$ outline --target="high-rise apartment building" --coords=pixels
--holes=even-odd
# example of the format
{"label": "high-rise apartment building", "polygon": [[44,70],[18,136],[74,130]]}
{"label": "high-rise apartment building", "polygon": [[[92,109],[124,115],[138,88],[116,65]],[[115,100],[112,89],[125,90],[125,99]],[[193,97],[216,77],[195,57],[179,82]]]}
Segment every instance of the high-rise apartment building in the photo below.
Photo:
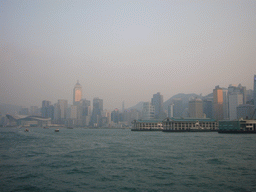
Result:
{"label": "high-rise apartment building", "polygon": [[228,92],[229,110],[229,120],[233,120],[237,119],[237,108],[239,105],[246,104],[246,87],[239,84],[238,86],[230,84],[228,88]]}
{"label": "high-rise apartment building", "polygon": [[241,84],[239,84],[238,87],[240,90],[240,92],[243,96],[243,104],[246,104],[247,100],[247,94],[246,87],[245,86],[241,86]]}
{"label": "high-rise apartment building", "polygon": [[238,92],[234,92],[234,93],[229,94],[229,119],[232,120],[236,120],[237,118],[237,108],[238,106],[243,104],[243,96],[242,94]]}
{"label": "high-rise apartment building", "polygon": [[80,105],[78,107],[78,119],[80,119],[82,123],[82,126],[89,126],[89,125],[91,118],[91,102],[89,100],[83,99],[80,101]]}
{"label": "high-rise apartment building", "polygon": [[111,111],[105,109],[103,112],[104,115],[102,115],[106,118],[106,122],[108,125],[111,121]]}
{"label": "high-rise apartment building", "polygon": [[223,92],[222,88],[221,88],[218,86],[216,86],[214,90],[213,88],[213,116],[215,120],[223,120]]}
{"label": "high-rise apartment building", "polygon": [[115,123],[118,123],[120,121],[119,114],[120,114],[118,109],[116,108],[115,110],[111,112],[111,121]]}
{"label": "high-rise apartment building", "polygon": [[73,92],[73,105],[79,105],[80,102],[82,98],[82,87],[79,83],[78,80],[74,87]]}
{"label": "high-rise apartment building", "polygon": [[151,98],[151,102],[155,109],[155,117],[156,119],[160,119],[163,115],[163,95],[160,94],[160,92],[156,92],[158,93],[154,94],[152,100]]}
{"label": "high-rise apartment building", "polygon": [[63,99],[59,99],[57,104],[58,110],[58,119],[66,119],[67,117],[68,102],[68,101]]}
{"label": "high-rise apartment building", "polygon": [[149,120],[154,119],[155,115],[155,107],[149,102],[145,102],[143,103],[142,118],[144,120]]}
{"label": "high-rise apartment building", "polygon": [[141,118],[141,112],[136,109],[131,109],[130,114],[131,112],[131,119],[129,121],[129,125],[133,120],[137,120]]}
{"label": "high-rise apartment building", "polygon": [[103,100],[98,98],[99,97],[97,97],[93,99],[93,109],[91,121],[91,125],[95,127],[100,127],[101,125],[101,119],[103,111]]}
{"label": "high-rise apartment building", "polygon": [[253,104],[252,100],[253,102],[253,90],[251,89],[247,90],[246,91],[246,98],[247,96],[246,100],[246,104]]}
{"label": "high-rise apartment building", "polygon": [[73,119],[78,119],[78,112],[77,114],[78,110],[78,108],[77,110],[78,106],[74,105],[73,104],[70,108],[70,118]]}
{"label": "high-rise apartment building", "polygon": [[173,117],[177,117],[175,118],[179,117],[178,118],[182,116],[183,108],[183,103],[181,98],[176,98],[172,100],[173,106]]}
{"label": "high-rise apartment building", "polygon": [[174,105],[172,102],[168,107],[168,118],[172,118],[173,116],[173,109]]}
{"label": "high-rise apartment building", "polygon": [[206,99],[204,99],[203,102],[203,113],[205,114],[206,118],[213,118],[212,111],[213,113],[213,104],[212,100]]}
{"label": "high-rise apartment building", "polygon": [[83,99],[82,98],[80,106],[81,114],[81,118],[87,116],[91,116],[91,102],[89,100]]}
{"label": "high-rise apartment building", "polygon": [[122,114],[123,118],[123,122],[127,124],[128,124],[129,121],[131,121],[131,111],[129,110],[124,110],[124,112]]}
{"label": "high-rise apartment building", "polygon": [[241,85],[240,83],[238,86],[234,85],[230,84],[232,85],[229,85],[228,90],[228,94],[238,93],[242,94],[243,98],[243,104],[246,104],[246,97],[247,99],[246,93],[247,95],[246,87]]}
{"label": "high-rise apartment building", "polygon": [[43,100],[42,103],[42,108],[45,107],[49,107],[51,104],[51,102],[46,100]]}
{"label": "high-rise apartment building", "polygon": [[228,94],[229,96],[228,92],[228,89],[226,88],[222,88],[223,96],[223,119],[224,119],[228,120],[229,118],[229,101]]}
{"label": "high-rise apartment building", "polygon": [[52,112],[53,114],[52,107],[49,106],[51,106],[51,102],[46,100],[43,100],[42,102],[42,106],[41,110],[42,114],[42,117],[47,117],[45,118],[52,117],[53,116]]}
{"label": "high-rise apartment building", "polygon": [[204,117],[203,112],[203,103],[201,99],[195,98],[197,99],[190,100],[189,103],[189,117],[194,118],[202,118]]}

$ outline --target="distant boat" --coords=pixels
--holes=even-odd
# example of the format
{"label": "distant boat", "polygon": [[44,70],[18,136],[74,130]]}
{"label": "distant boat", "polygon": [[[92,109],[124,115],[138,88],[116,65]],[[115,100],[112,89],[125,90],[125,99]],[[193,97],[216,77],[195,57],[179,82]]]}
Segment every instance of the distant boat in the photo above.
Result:
{"label": "distant boat", "polygon": [[25,132],[29,132],[29,128],[28,130],[26,127]]}
{"label": "distant boat", "polygon": [[59,132],[59,129],[55,129],[55,132]]}
{"label": "distant boat", "polygon": [[67,127],[67,129],[73,129],[73,127]]}
{"label": "distant boat", "polygon": [[46,127],[42,127],[45,129],[49,129],[49,127],[45,126]]}

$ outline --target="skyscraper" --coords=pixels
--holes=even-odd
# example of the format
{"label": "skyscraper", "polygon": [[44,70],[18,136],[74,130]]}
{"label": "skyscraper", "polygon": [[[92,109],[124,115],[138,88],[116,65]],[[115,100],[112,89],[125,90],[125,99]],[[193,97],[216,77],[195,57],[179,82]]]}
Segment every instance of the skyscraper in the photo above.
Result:
{"label": "skyscraper", "polygon": [[82,98],[80,107],[81,109],[81,116],[91,116],[91,102],[89,100],[83,99]]}
{"label": "skyscraper", "polygon": [[242,94],[243,100],[243,104],[246,104],[246,87],[241,85],[240,83],[238,86],[234,85],[230,84],[232,85],[229,85],[228,90],[228,94],[238,93]]}
{"label": "skyscraper", "polygon": [[179,117],[177,118],[181,117],[183,110],[183,103],[181,98],[176,98],[172,100],[173,104],[173,117]]}
{"label": "skyscraper", "polygon": [[223,119],[224,119],[228,120],[229,118],[229,108],[228,104],[229,106],[229,100],[228,102],[229,97],[228,90],[227,88],[222,88],[223,96]]}
{"label": "skyscraper", "polygon": [[206,118],[212,118],[213,116],[212,115],[213,109],[213,105],[212,102],[213,104],[212,100],[208,99],[210,100],[206,99],[204,99],[203,102],[203,112],[206,116]]}
{"label": "skyscraper", "polygon": [[97,97],[93,99],[93,109],[91,121],[91,125],[95,127],[97,127],[101,126],[101,120],[103,109],[103,100],[98,98],[99,97]]}
{"label": "skyscraper", "polygon": [[142,118],[143,120],[147,120],[154,119],[155,113],[155,107],[149,102],[145,102],[143,103]]}
{"label": "skyscraper", "polygon": [[173,116],[173,108],[174,104],[171,103],[168,107],[168,118],[174,117]]}
{"label": "skyscraper", "polygon": [[235,92],[233,94],[232,92],[229,96],[229,112],[230,120],[236,120],[237,118],[237,108],[238,106],[243,104],[243,95],[241,93]]}
{"label": "skyscraper", "polygon": [[247,90],[246,91],[246,98],[247,96],[246,101],[247,101],[246,104],[253,104],[253,95],[254,91],[251,89]]}
{"label": "skyscraper", "polygon": [[214,119],[219,120],[223,120],[223,93],[222,88],[221,88],[218,86],[217,85],[213,91],[213,113]]}
{"label": "skyscraper", "polygon": [[78,116],[80,120],[81,118],[82,122],[82,126],[88,126],[90,122],[91,118],[91,102],[89,100],[83,99],[82,98],[81,103],[79,107],[79,108],[78,112],[79,110]]}
{"label": "skyscraper", "polygon": [[246,104],[246,87],[239,84],[238,86],[234,85],[230,84],[232,85],[229,85],[228,90],[229,110],[229,119],[232,120],[237,119],[237,108],[239,105]]}
{"label": "skyscraper", "polygon": [[152,100],[151,98],[151,102],[155,109],[155,117],[156,119],[161,118],[162,115],[163,117],[163,95],[160,95],[160,92],[156,92],[158,93],[154,94]]}
{"label": "skyscraper", "polygon": [[73,105],[79,105],[80,102],[82,98],[82,87],[79,83],[78,80],[74,87],[73,92]]}
{"label": "skyscraper", "polygon": [[61,119],[66,119],[67,117],[67,111],[68,105],[68,101],[63,99],[59,99],[58,102],[58,111],[59,109],[58,114],[59,115],[58,118]]}
{"label": "skyscraper", "polygon": [[119,114],[120,114],[118,109],[116,108],[115,110],[111,112],[111,121],[115,122],[113,123],[117,123],[121,120],[119,118]]}
{"label": "skyscraper", "polygon": [[51,102],[46,100],[43,100],[42,103],[41,113],[42,111],[42,117],[50,117],[49,110],[49,108],[51,104]]}
{"label": "skyscraper", "polygon": [[240,83],[238,86],[238,88],[240,91],[240,92],[243,96],[243,104],[246,104],[247,100],[247,94],[246,87],[241,85]]}
{"label": "skyscraper", "polygon": [[189,116],[192,118],[203,118],[203,103],[201,99],[192,99],[194,100],[190,100],[189,103]]}
{"label": "skyscraper", "polygon": [[70,118],[73,119],[77,119],[78,117],[77,111],[78,113],[77,107],[79,106],[72,105],[70,108]]}

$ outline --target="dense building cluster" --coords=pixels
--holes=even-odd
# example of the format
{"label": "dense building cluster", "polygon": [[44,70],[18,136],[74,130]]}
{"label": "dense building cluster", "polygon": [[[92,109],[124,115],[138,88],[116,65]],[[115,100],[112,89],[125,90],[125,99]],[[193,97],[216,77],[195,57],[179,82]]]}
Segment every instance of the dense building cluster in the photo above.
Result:
{"label": "dense building cluster", "polygon": [[124,102],[122,111],[120,111],[117,108],[112,111],[104,110],[103,107],[103,99],[96,97],[93,100],[92,107],[91,105],[91,101],[82,98],[82,86],[77,82],[73,90],[73,105],[68,105],[68,100],[58,100],[58,102],[52,105],[50,101],[42,101],[42,117],[50,117],[52,120],[52,124],[60,124],[73,127],[120,127],[127,126],[131,125],[132,120],[140,118],[140,113],[135,109],[128,110],[124,110]]}
{"label": "dense building cluster", "polygon": [[[223,120],[228,121],[247,119],[254,119],[256,115],[255,112],[256,90],[256,74],[254,77],[254,90],[248,89],[240,84],[237,86],[232,84],[227,88],[216,86],[211,94],[205,96],[193,94],[178,94],[163,103],[163,96],[158,92],[154,94],[150,102],[143,102],[140,108],[136,107],[128,109],[124,109],[124,101],[122,105],[122,110],[116,109],[110,111],[103,108],[103,99],[96,97],[93,100],[92,105],[90,100],[83,98],[82,90],[82,86],[77,82],[74,87],[73,92],[73,105],[68,104],[68,100],[60,99],[56,103],[52,104],[51,101],[43,100],[41,108],[32,105],[30,108],[20,108],[19,115],[41,116],[42,118],[51,118],[51,124],[62,125],[76,127],[127,127],[131,126],[134,120],[156,120],[156,122],[161,122],[166,118],[213,119],[217,121]],[[2,126],[8,124],[2,115],[0,122]]]}

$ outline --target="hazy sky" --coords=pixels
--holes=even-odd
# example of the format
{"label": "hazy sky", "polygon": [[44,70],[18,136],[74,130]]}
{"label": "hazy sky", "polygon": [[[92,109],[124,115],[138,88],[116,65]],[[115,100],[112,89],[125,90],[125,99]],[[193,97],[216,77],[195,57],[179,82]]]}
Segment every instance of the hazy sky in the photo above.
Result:
{"label": "hazy sky", "polygon": [[229,84],[242,84],[249,89],[253,89],[253,77],[256,72],[256,0],[227,1],[223,0],[217,1],[170,1],[164,0],[148,1],[93,0],[69,1],[61,0],[27,1],[9,0],[0,2],[0,102],[25,106],[36,105],[41,107],[42,100],[50,100],[53,104],[59,99],[67,99],[71,105],[73,96],[73,88],[78,79],[83,88],[83,98],[91,100],[95,97],[102,98],[106,109],[121,108],[123,100],[127,108],[141,101],[149,101],[156,92],[160,92],[164,97],[164,101],[178,93],[193,93],[205,95],[211,93],[215,86],[228,87]]}

